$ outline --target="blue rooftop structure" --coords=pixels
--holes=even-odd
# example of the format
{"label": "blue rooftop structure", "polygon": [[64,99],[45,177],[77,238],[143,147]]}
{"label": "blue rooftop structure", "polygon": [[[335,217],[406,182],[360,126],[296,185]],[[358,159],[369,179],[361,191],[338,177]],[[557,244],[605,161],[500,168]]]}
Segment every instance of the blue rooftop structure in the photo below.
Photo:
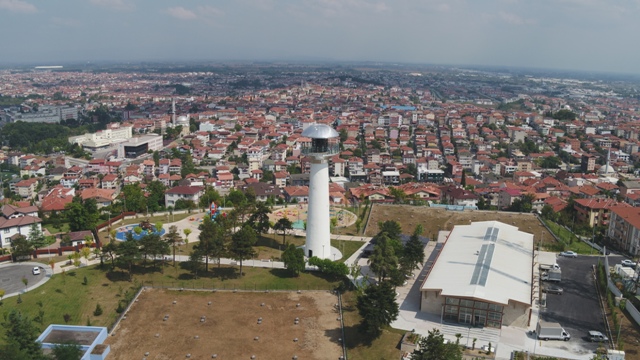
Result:
{"label": "blue rooftop structure", "polygon": [[42,349],[53,349],[56,345],[64,343],[77,343],[81,348],[83,352],[82,360],[104,360],[110,352],[110,346],[101,346],[108,336],[107,327],[81,326],[51,324],[44,331],[36,340],[42,344]]}

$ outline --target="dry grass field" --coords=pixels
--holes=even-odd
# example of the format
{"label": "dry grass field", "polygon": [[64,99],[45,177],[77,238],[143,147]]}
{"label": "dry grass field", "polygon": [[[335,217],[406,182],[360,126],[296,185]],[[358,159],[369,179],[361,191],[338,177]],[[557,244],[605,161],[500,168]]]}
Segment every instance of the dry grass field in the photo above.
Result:
{"label": "dry grass field", "polygon": [[494,220],[518,227],[520,231],[532,233],[537,244],[541,239],[545,243],[555,242],[552,236],[536,217],[532,214],[491,211],[450,211],[443,209],[405,205],[382,205],[376,204],[372,207],[370,219],[365,230],[365,236],[374,236],[378,231],[378,221],[393,220],[399,222],[404,234],[411,234],[414,230],[416,225],[421,224],[424,228],[424,236],[431,237],[441,230],[450,230],[456,225],[462,225],[478,221],[490,221]]}
{"label": "dry grass field", "polygon": [[[142,292],[138,299],[107,341],[111,348],[110,359],[184,359],[189,353],[192,359],[212,358],[212,354],[217,354],[217,359],[251,359],[252,354],[258,359],[291,359],[296,356],[301,359],[337,359],[342,355],[340,323],[337,319],[338,313],[334,306],[337,302],[337,297],[329,291],[264,293],[258,292],[196,292],[146,289]],[[300,318],[298,324],[293,323],[296,318]],[[258,318],[262,318],[262,322],[258,324]]]}

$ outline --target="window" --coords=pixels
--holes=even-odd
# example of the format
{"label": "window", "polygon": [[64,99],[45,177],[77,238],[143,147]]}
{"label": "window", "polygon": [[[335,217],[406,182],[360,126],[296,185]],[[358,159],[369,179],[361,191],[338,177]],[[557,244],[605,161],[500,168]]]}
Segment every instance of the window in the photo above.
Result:
{"label": "window", "polygon": [[6,234],[10,232],[10,228],[5,228],[4,230],[3,228],[3,233],[5,233]]}
{"label": "window", "polygon": [[461,306],[472,308],[474,305],[474,301],[470,300],[461,300],[460,303]]}
{"label": "window", "polygon": [[498,312],[502,312],[503,308],[503,306],[495,304],[489,304],[489,310],[495,311]]}
{"label": "window", "polygon": [[487,309],[487,308],[489,304],[484,302],[476,301],[475,300],[474,307],[477,309]]}
{"label": "window", "polygon": [[450,305],[446,305],[445,308],[444,319],[446,320],[453,321],[457,321],[458,319],[458,307],[456,306]]}
{"label": "window", "polygon": [[446,298],[446,304],[457,305],[458,305],[460,300],[456,298]]}

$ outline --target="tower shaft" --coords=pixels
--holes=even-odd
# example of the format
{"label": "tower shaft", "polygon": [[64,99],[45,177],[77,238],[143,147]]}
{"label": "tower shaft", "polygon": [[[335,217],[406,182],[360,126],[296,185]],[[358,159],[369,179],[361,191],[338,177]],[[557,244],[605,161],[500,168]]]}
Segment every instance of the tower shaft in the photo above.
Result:
{"label": "tower shaft", "polygon": [[315,256],[322,259],[330,258],[331,251],[330,236],[330,214],[329,191],[329,177],[328,160],[321,158],[313,158],[311,162],[309,194],[309,202],[306,235],[306,254],[308,257]]}

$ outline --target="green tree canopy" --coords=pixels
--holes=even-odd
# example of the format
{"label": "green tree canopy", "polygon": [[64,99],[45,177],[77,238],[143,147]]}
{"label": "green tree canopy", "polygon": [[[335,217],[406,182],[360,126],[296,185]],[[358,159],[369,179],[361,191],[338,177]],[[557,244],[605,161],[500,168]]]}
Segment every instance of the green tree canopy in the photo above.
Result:
{"label": "green tree canopy", "polygon": [[551,169],[555,169],[559,168],[562,163],[562,161],[559,157],[553,156],[548,156],[550,157],[545,157],[540,161],[540,165],[542,168]]}
{"label": "green tree canopy", "polygon": [[155,212],[159,211],[164,208],[165,194],[166,187],[160,181],[154,180],[149,183],[146,188],[149,193],[149,195],[146,200],[149,212]]}
{"label": "green tree canopy", "polygon": [[13,309],[6,315],[2,324],[5,330],[4,339],[6,348],[12,352],[15,359],[42,359],[43,355],[40,343],[36,341],[39,331],[33,322],[29,317],[14,309]]}
{"label": "green tree canopy", "polygon": [[251,226],[245,225],[233,235],[229,250],[231,257],[240,262],[240,275],[243,276],[242,269],[243,261],[249,259],[256,255],[253,247],[257,241],[257,233]]}
{"label": "green tree canopy", "polygon": [[205,258],[205,271],[208,271],[208,263],[210,257],[218,260],[218,264],[220,267],[220,258],[226,254],[226,245],[224,239],[224,230],[220,224],[211,220],[210,216],[205,216],[202,223],[199,227],[200,231],[199,238],[199,243],[194,246],[194,250],[199,252]]}
{"label": "green tree canopy", "polygon": [[390,220],[386,220],[388,221],[378,223],[379,230],[379,234],[386,233],[389,238],[393,240],[399,240],[402,232],[400,224],[396,221]]}
{"label": "green tree canopy", "polygon": [[11,247],[12,251],[11,251],[14,261],[21,260],[27,257],[30,259],[32,253],[34,249],[30,241],[24,236],[20,235],[15,238],[11,241]]}
{"label": "green tree canopy", "polygon": [[270,210],[268,206],[262,201],[258,201],[253,212],[249,218],[249,223],[251,223],[255,230],[259,233],[267,233],[270,227],[270,223],[269,218]]}
{"label": "green tree canopy", "polygon": [[286,216],[282,218],[281,218],[275,223],[273,228],[275,231],[279,231],[282,232],[283,240],[282,244],[285,245],[286,233],[287,231],[292,229],[293,228],[293,224]]}
{"label": "green tree canopy", "polygon": [[381,327],[390,325],[397,317],[399,313],[399,307],[395,300],[395,288],[388,282],[384,281],[374,285],[368,286],[364,291],[362,295],[358,296],[357,301],[357,308],[362,320],[361,325],[362,331],[377,338],[381,333]]}
{"label": "green tree canopy", "polygon": [[72,201],[72,202],[65,205],[65,215],[69,223],[69,229],[72,231],[76,231],[89,230],[95,228],[96,225],[99,218],[99,212],[97,207],[97,203],[95,199],[88,199],[84,200],[79,196],[75,196]]}
{"label": "green tree canopy", "polygon": [[370,270],[378,276],[378,281],[382,281],[395,270],[398,269],[398,258],[389,238],[388,238],[384,232],[382,235],[376,237],[376,243],[374,246],[372,255],[369,258],[368,263],[370,267]]}
{"label": "green tree canopy", "polygon": [[138,184],[130,184],[124,186],[122,192],[123,200],[125,207],[127,211],[144,212],[146,209],[147,202],[141,188]]}
{"label": "green tree canopy", "polygon": [[65,343],[63,344],[56,344],[52,350],[54,360],[80,360],[84,354],[80,345],[76,343]]}
{"label": "green tree canopy", "polygon": [[181,242],[182,244],[182,238],[180,234],[176,225],[172,225],[169,227],[169,231],[165,234],[165,240],[170,247],[172,248],[173,256],[173,263],[175,267],[175,252],[177,247]]}
{"label": "green tree canopy", "polygon": [[409,239],[404,246],[404,249],[402,255],[402,263],[406,264],[407,268],[411,271],[418,268],[418,264],[422,264],[424,261],[424,245],[420,238],[424,231],[423,225],[418,224],[415,229],[413,233]]}
{"label": "green tree canopy", "polygon": [[130,281],[132,277],[133,264],[140,259],[141,254],[138,241],[134,240],[130,232],[127,236],[126,241],[120,243],[117,247],[116,251],[118,263],[124,268],[128,270]]}
{"label": "green tree canopy", "polygon": [[160,256],[168,254],[170,251],[170,247],[168,243],[162,240],[162,238],[157,233],[152,233],[144,236],[138,241],[140,246],[140,252],[144,257],[146,262],[147,257],[154,259]]}
{"label": "green tree canopy", "polygon": [[533,207],[532,206],[535,196],[532,194],[524,194],[519,198],[515,199],[512,203],[510,207],[507,208],[507,211],[528,213],[532,211]]}
{"label": "green tree canopy", "polygon": [[33,223],[30,228],[29,239],[28,239],[34,249],[38,249],[43,247],[47,245],[47,242],[44,233],[42,232],[38,223]]}
{"label": "green tree canopy", "polygon": [[283,251],[282,256],[282,260],[284,263],[286,268],[293,273],[294,276],[298,276],[300,272],[305,269],[304,250],[295,246],[294,244],[289,244],[289,246]]}
{"label": "green tree canopy", "polygon": [[460,346],[454,343],[445,344],[443,335],[436,329],[429,331],[429,335],[425,338],[423,337],[419,342],[418,348],[414,350],[411,356],[411,360],[440,360],[444,359],[451,360],[462,360],[462,350]]}

